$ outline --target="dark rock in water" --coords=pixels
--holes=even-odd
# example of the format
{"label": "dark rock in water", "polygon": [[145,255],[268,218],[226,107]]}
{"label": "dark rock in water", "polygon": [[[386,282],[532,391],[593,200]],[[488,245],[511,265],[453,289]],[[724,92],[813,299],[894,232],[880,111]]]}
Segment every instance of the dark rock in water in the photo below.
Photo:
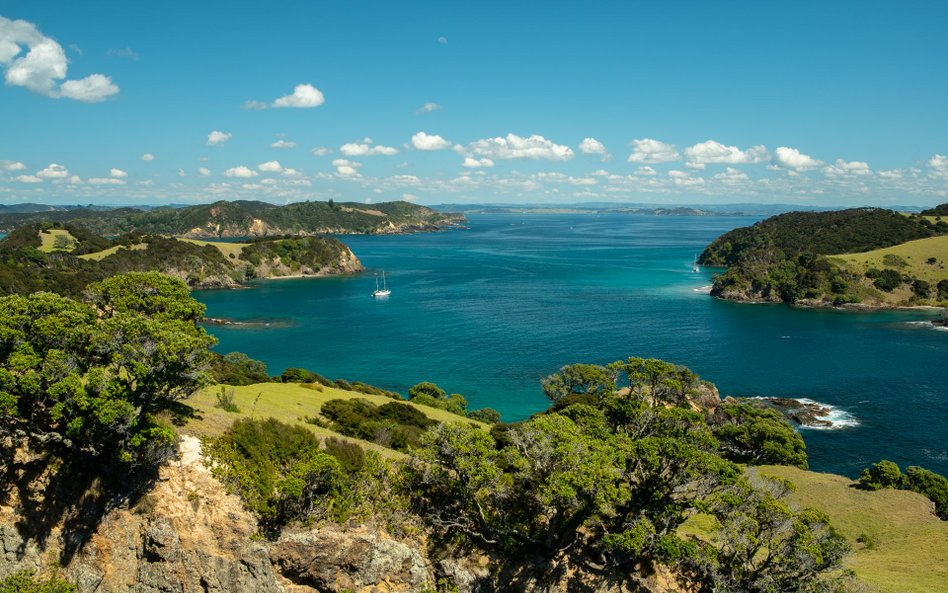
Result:
{"label": "dark rock in water", "polygon": [[806,402],[791,398],[769,397],[757,401],[763,401],[779,411],[791,421],[801,426],[814,427],[832,427],[833,423],[825,418],[832,412],[831,408],[812,402]]}
{"label": "dark rock in water", "polygon": [[936,327],[948,327],[948,317],[942,317],[942,318],[930,321],[932,322],[930,323]]}

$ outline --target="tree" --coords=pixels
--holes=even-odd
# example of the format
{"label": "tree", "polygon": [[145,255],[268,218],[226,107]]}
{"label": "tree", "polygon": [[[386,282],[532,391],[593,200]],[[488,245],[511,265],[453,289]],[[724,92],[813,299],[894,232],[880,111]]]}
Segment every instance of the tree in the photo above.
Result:
{"label": "tree", "polygon": [[408,394],[410,400],[414,400],[417,396],[426,395],[435,399],[442,399],[446,397],[446,392],[435,384],[430,382],[422,382],[410,387]]}
{"label": "tree", "polygon": [[205,383],[204,369],[213,340],[195,323],[204,307],[191,298],[183,282],[153,274],[114,277],[90,289],[90,305],[49,293],[0,297],[0,434],[26,433],[32,445],[57,449],[68,461],[96,458],[120,462],[120,466],[154,465],[174,452],[174,430],[158,422],[156,414]]}
{"label": "tree", "polygon": [[601,365],[585,364],[574,364],[561,367],[559,371],[548,376],[541,381],[542,388],[547,396],[555,403],[571,395],[586,395],[598,398],[613,392],[615,388],[615,373],[610,369]]}
{"label": "tree", "polygon": [[899,488],[902,484],[902,474],[897,464],[891,461],[883,460],[874,464],[863,470],[859,480],[860,486],[868,490],[880,490],[886,488]]}
{"label": "tree", "polygon": [[936,513],[942,520],[948,520],[948,478],[917,466],[909,466],[904,475],[903,488],[925,495],[934,503]]}
{"label": "tree", "polygon": [[714,435],[720,442],[721,451],[728,458],[741,463],[790,465],[806,469],[808,464],[804,441],[801,435],[775,410],[755,406],[745,403],[724,403],[717,408],[711,422]]}

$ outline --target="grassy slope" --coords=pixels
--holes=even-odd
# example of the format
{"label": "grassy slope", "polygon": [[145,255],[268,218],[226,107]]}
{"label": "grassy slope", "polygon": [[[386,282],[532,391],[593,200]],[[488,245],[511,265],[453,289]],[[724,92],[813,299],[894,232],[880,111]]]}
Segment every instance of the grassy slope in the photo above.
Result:
{"label": "grassy slope", "polygon": [[96,252],[77,256],[79,259],[95,261],[100,261],[122,249],[141,250],[147,249],[148,245],[144,243],[141,243],[126,247],[122,245],[118,245]]}
{"label": "grassy slope", "polygon": [[55,250],[54,243],[57,237],[63,236],[70,240],[73,247],[64,251],[73,251],[78,242],[69,231],[62,229],[51,229],[47,231],[42,231],[38,234],[42,242],[39,250],[46,253],[51,253]]}
{"label": "grassy slope", "polygon": [[[765,466],[758,469],[761,473],[787,479],[796,485],[797,489],[789,499],[799,506],[821,509],[829,515],[832,523],[853,547],[854,551],[846,560],[846,565],[854,570],[858,578],[881,593],[917,593],[943,591],[948,580],[948,522],[939,520],[932,510],[932,503],[921,495],[906,491],[887,490],[870,492],[854,488],[851,480],[841,476],[811,472],[783,466]],[[873,550],[855,540],[864,533],[874,541]]]}
{"label": "grassy slope", "polygon": [[[357,443],[367,449],[378,451],[388,458],[403,458],[403,454],[365,441],[341,436],[333,431],[303,422],[304,417],[317,415],[324,403],[332,399],[363,399],[375,405],[380,405],[394,401],[388,397],[363,394],[339,389],[320,386],[322,391],[292,383],[264,383],[234,388],[235,402],[240,409],[240,413],[230,413],[216,407],[216,396],[219,392],[219,386],[204,388],[185,402],[195,409],[197,417],[189,421],[182,431],[199,436],[217,436],[230,426],[239,417],[274,418],[284,422],[304,426],[323,438],[333,436]],[[406,403],[421,411],[431,419],[442,422],[472,423],[486,428],[486,425],[434,408]]]}
{"label": "grassy slope", "polygon": [[[838,261],[857,272],[863,273],[871,267],[880,269],[894,266],[886,266],[882,261],[883,257],[890,254],[898,256],[904,259],[908,265],[904,267],[896,269],[911,276],[925,280],[934,284],[941,280],[948,278],[948,235],[944,235],[912,241],[894,246],[861,253],[844,254],[831,257],[831,261]],[[934,265],[925,263],[930,257],[935,257],[939,262]]]}
{"label": "grassy slope", "polygon": [[199,240],[178,238],[181,240],[193,244],[201,246],[211,245],[218,249],[226,258],[233,254],[234,258],[239,257],[240,253],[248,244],[246,243],[238,243],[215,241],[207,241]]}

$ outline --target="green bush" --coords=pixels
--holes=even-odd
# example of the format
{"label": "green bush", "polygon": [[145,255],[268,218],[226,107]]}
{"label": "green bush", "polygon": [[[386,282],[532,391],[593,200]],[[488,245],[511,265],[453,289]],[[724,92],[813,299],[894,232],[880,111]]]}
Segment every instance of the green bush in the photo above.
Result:
{"label": "green bush", "polygon": [[345,472],[349,473],[353,473],[362,469],[365,463],[365,451],[357,444],[333,437],[328,437],[324,442],[325,451],[337,459]]}
{"label": "green bush", "polygon": [[468,418],[488,424],[495,424],[501,422],[501,414],[493,408],[486,407],[474,410],[468,412]]}
{"label": "green bush", "polygon": [[266,366],[263,362],[249,358],[246,354],[239,352],[232,352],[225,355],[212,354],[210,374],[213,381],[224,384],[239,386],[266,382],[270,381]]}
{"label": "green bush", "polygon": [[785,419],[780,413],[774,410],[745,403],[726,403],[719,406],[710,421],[714,435],[720,442],[720,449],[724,457],[742,463],[790,465],[807,469],[807,458],[804,441],[800,435]]}
{"label": "green bush", "polygon": [[873,283],[876,288],[889,292],[899,287],[903,281],[902,276],[898,271],[887,268],[881,271]]}
{"label": "green bush", "polygon": [[280,380],[285,383],[317,383],[323,386],[332,387],[336,386],[333,382],[317,373],[301,368],[287,368],[281,375]]}
{"label": "green bush", "polygon": [[905,471],[903,483],[903,488],[925,495],[934,503],[936,513],[942,520],[948,520],[948,478],[917,466],[909,466]]}
{"label": "green bush", "polygon": [[886,460],[882,460],[863,470],[859,480],[859,485],[863,488],[869,490],[878,490],[886,488],[900,488],[902,485],[902,475],[898,465],[893,462]]}
{"label": "green bush", "polygon": [[56,577],[51,577],[44,579],[38,579],[31,572],[24,571],[14,573],[0,581],[0,593],[76,593],[78,590],[76,586]]}
{"label": "green bush", "polygon": [[428,396],[434,399],[442,399],[446,397],[446,392],[435,384],[430,382],[421,382],[411,387],[408,393],[410,400],[414,400],[417,397],[424,395]]}
{"label": "green bush", "polygon": [[378,407],[362,399],[333,399],[322,405],[321,413],[333,421],[332,428],[344,435],[365,440],[394,449],[404,451],[410,447],[417,445],[424,430],[435,423],[417,409],[405,403],[390,402]]}
{"label": "green bush", "polygon": [[233,388],[227,388],[221,384],[218,395],[216,393],[216,402],[215,406],[228,412],[235,413],[239,413],[240,409],[235,402],[235,394]]}

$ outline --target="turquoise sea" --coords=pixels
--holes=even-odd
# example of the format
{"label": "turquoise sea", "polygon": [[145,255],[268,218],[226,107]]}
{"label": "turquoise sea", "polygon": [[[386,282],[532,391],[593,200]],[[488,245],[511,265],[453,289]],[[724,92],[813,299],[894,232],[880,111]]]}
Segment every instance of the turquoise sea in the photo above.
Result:
{"label": "turquoise sea", "polygon": [[[661,358],[684,364],[716,384],[723,395],[804,397],[837,407],[834,416],[846,426],[835,430],[803,429],[813,469],[854,476],[869,463],[884,458],[948,473],[948,334],[914,323],[935,316],[923,311],[856,313],[722,302],[698,290],[710,284],[711,270],[691,271],[692,257],[720,233],[756,221],[745,217],[669,217],[604,213],[600,215],[474,215],[467,230],[403,236],[342,236],[369,270],[355,277],[262,281],[247,289],[197,292],[210,316],[257,322],[246,326],[210,326],[222,352],[241,351],[266,362],[272,375],[289,366],[306,367],[333,378],[356,379],[405,393],[411,384],[427,379],[467,397],[471,408],[489,406],[500,410],[506,420],[519,420],[548,406],[538,383],[541,377],[571,362],[605,363],[631,355]],[[393,295],[384,301],[371,298],[375,272],[385,269]]]}

